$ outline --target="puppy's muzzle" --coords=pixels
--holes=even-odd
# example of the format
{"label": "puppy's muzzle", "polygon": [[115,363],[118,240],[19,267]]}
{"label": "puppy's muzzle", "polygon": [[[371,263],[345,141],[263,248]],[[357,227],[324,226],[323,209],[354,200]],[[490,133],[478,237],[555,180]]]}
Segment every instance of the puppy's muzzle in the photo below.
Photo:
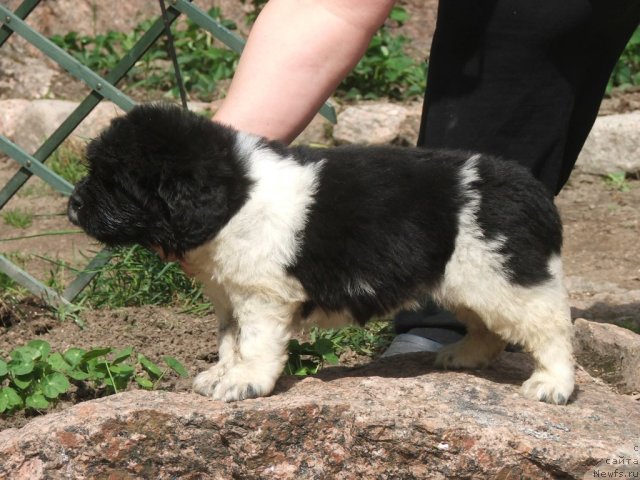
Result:
{"label": "puppy's muzzle", "polygon": [[67,209],[67,216],[70,222],[75,225],[79,225],[79,218],[78,216],[79,212],[82,208],[84,203],[81,197],[78,193],[77,187],[72,193],[69,199]]}

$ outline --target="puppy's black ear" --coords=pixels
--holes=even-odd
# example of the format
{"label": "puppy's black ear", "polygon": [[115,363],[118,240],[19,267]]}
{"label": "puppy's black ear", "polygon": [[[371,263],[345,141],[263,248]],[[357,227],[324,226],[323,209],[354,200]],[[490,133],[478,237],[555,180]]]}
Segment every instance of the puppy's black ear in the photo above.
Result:
{"label": "puppy's black ear", "polygon": [[158,188],[158,194],[165,203],[173,224],[191,224],[199,218],[201,223],[212,223],[218,218],[226,218],[229,210],[228,201],[227,182],[220,179],[210,178],[197,178],[187,173],[183,172],[179,174],[171,173],[164,175]]}
{"label": "puppy's black ear", "polygon": [[214,237],[246,200],[250,183],[239,167],[237,172],[228,165],[234,161],[219,154],[213,158],[201,157],[199,161],[192,161],[189,168],[168,161],[164,166],[157,192],[165,207],[171,232],[172,245],[162,245],[166,252],[173,253],[179,257],[189,250],[199,246]]}
{"label": "puppy's black ear", "polygon": [[167,244],[162,245],[166,253],[172,253],[180,257],[188,250],[203,244],[216,233],[229,214],[226,188],[224,184],[212,183],[212,179],[198,178],[185,170],[164,167],[157,190],[157,194],[164,206],[169,226],[170,237],[162,240]]}

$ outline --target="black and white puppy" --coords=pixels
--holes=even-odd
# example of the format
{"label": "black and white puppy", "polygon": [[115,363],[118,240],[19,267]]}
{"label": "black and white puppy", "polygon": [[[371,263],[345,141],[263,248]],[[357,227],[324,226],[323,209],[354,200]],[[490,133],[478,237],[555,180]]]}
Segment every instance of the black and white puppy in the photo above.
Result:
{"label": "black and white puppy", "polygon": [[234,130],[173,106],[153,104],[140,106],[114,121],[87,149],[89,175],[78,184],[69,202],[68,217],[92,236],[110,246],[139,243],[184,260],[196,269],[195,275],[213,301],[219,323],[219,363],[196,376],[194,391],[226,402],[270,394],[287,358],[286,348],[293,328],[307,322],[330,326],[359,323],[406,308],[417,308],[428,295],[455,314],[469,329],[464,339],[439,351],[436,362],[444,368],[475,368],[487,365],[509,342],[522,345],[535,358],[536,370],[521,388],[526,397],[558,404],[566,403],[575,387],[571,342],[572,326],[560,259],[562,232],[559,214],[543,188],[524,168],[488,156],[427,149],[384,147],[292,148]]}

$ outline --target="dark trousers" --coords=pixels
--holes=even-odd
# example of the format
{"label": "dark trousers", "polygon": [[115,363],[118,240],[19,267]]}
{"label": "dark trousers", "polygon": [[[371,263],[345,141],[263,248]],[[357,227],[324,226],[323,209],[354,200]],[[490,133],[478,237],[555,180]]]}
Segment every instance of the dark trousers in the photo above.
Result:
{"label": "dark trousers", "polygon": [[517,161],[531,170],[552,194],[557,194],[567,180],[596,117],[610,74],[627,42],[640,21],[640,0],[446,0],[440,2],[436,30],[433,40],[419,143],[423,146],[461,149],[492,154]]}
{"label": "dark trousers", "polygon": [[[640,0],[442,0],[439,5],[437,24],[432,44],[429,72],[418,145],[488,153],[516,161],[529,169],[547,188],[551,196],[557,194],[566,182],[594,122],[612,70],[630,37],[640,22]],[[453,316],[430,304],[421,312],[400,312],[393,323],[399,333],[418,327],[464,328]]]}

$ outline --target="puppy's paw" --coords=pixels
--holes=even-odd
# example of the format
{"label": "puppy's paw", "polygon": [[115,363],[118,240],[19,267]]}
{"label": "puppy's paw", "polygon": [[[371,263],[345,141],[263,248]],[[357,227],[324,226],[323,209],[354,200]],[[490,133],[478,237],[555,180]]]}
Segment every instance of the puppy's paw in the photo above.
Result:
{"label": "puppy's paw", "polygon": [[494,357],[482,349],[471,348],[468,341],[462,340],[453,344],[444,346],[438,353],[435,360],[435,366],[445,369],[473,369],[486,368]]}
{"label": "puppy's paw", "polygon": [[274,378],[249,365],[238,364],[229,369],[218,382],[211,395],[215,399],[230,402],[269,395],[274,388],[277,376]]}
{"label": "puppy's paw", "polygon": [[194,380],[192,388],[197,393],[206,396],[213,396],[213,392],[228,368],[225,364],[218,364],[213,366],[206,370],[199,373]]}
{"label": "puppy's paw", "polygon": [[573,375],[567,375],[553,374],[547,371],[536,371],[522,386],[522,392],[524,396],[530,399],[549,403],[562,405],[567,403],[574,389],[574,380]]}

